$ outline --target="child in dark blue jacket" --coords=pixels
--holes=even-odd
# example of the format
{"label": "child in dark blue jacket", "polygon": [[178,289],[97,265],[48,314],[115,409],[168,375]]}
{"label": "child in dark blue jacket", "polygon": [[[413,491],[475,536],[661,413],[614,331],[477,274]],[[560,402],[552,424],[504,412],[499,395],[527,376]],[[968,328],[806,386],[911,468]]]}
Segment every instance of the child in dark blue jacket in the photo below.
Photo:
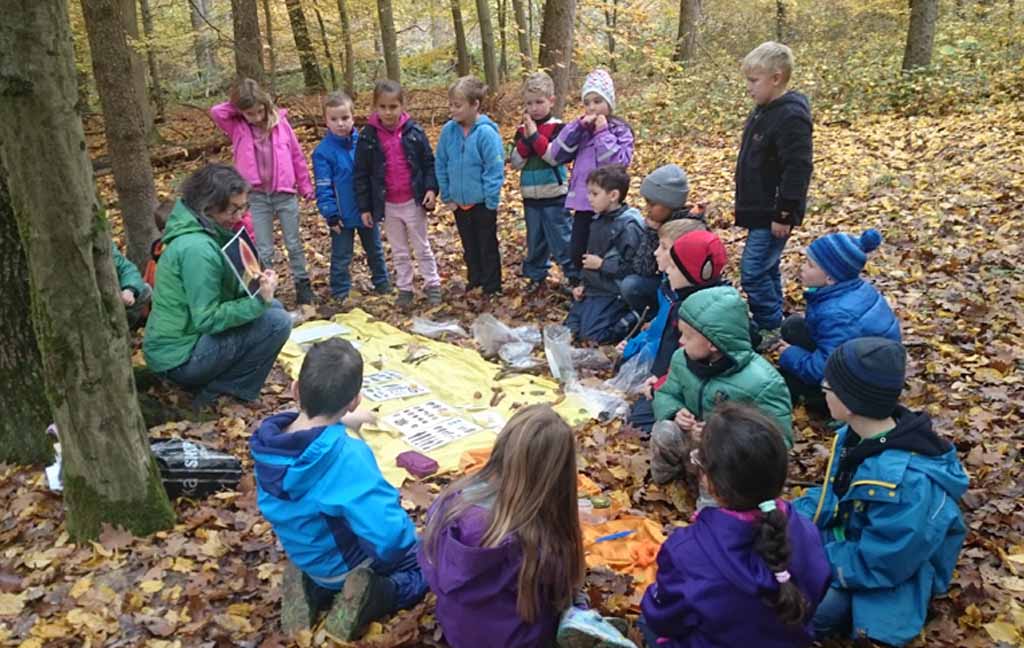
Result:
{"label": "child in dark blue jacket", "polygon": [[374,221],[368,227],[361,219],[354,186],[355,155],[358,136],[354,129],[354,104],[351,98],[339,91],[327,96],[323,106],[327,130],[325,137],[313,152],[313,168],[315,177],[317,207],[330,229],[332,246],[331,251],[330,282],[332,296],[339,300],[347,299],[351,286],[350,265],[353,257],[354,239],[357,232],[363,245],[375,290],[381,295],[391,291],[378,224]]}
{"label": "child in dark blue jacket", "polygon": [[876,249],[883,239],[877,230],[869,229],[858,238],[842,233],[828,234],[813,241],[805,251],[806,257],[801,273],[801,281],[805,287],[806,315],[792,315],[784,321],[782,328],[783,343],[779,363],[794,402],[803,399],[808,408],[822,415],[827,414],[824,395],[821,389],[826,361],[833,350],[846,341],[861,337],[879,336],[899,342],[901,338],[899,323],[885,299],[871,284],[860,277],[869,253]]}
{"label": "child in dark blue jacket", "polygon": [[417,535],[412,521],[401,506],[398,491],[384,480],[371,449],[363,440],[349,435],[345,424],[354,427],[373,419],[355,411],[359,404],[364,360],[349,342],[336,338],[314,345],[304,359],[298,380],[291,387],[300,411],[275,414],[264,421],[250,439],[250,450],[254,460],[259,509],[272,526],[291,562],[285,573],[282,624],[289,634],[312,624],[320,610],[329,608],[325,629],[333,636],[344,641],[356,638],[369,622],[417,604],[428,588],[416,562]]}

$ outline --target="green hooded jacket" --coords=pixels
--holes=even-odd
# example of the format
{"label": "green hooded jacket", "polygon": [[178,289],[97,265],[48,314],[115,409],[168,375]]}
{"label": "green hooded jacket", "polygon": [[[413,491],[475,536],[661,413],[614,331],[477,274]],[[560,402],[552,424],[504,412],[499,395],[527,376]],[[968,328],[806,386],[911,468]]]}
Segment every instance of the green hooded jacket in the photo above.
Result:
{"label": "green hooded jacket", "polygon": [[179,200],[170,215],[163,237],[164,250],[157,266],[151,312],[145,330],[143,350],[148,367],[157,373],[178,367],[188,360],[200,336],[216,334],[248,323],[258,318],[269,306],[260,297],[250,298],[235,275],[221,249],[234,234],[205,219],[201,223],[200,218]]}
{"label": "green hooded jacket", "polygon": [[124,256],[112,241],[112,247],[113,259],[118,279],[120,290],[130,289],[134,294],[137,297],[143,293],[145,289],[145,285],[142,277],[136,265],[129,260]]}
{"label": "green hooded jacket", "polygon": [[655,393],[653,408],[656,420],[669,420],[681,409],[686,408],[699,420],[705,420],[716,404],[726,400],[751,402],[776,419],[784,432],[787,448],[792,446],[792,408],[790,394],[783,378],[773,365],[756,353],[750,342],[746,304],[736,288],[721,286],[695,292],[679,306],[679,317],[699,332],[732,361],[732,366],[723,373],[707,379],[700,378],[688,368],[684,351],[681,347],[673,354],[667,380]]}

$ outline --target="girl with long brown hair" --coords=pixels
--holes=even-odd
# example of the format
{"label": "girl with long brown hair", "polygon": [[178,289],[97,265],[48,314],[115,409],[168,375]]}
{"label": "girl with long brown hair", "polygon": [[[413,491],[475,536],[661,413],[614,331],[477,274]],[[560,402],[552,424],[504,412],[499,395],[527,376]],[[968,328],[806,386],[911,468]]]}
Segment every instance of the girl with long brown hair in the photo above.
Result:
{"label": "girl with long brown hair", "polygon": [[578,517],[575,438],[571,429],[548,405],[535,405],[518,410],[500,433],[489,461],[482,470],[451,485],[432,506],[418,559],[437,600],[436,614],[449,644],[456,648],[488,646],[536,646],[553,644],[560,613],[569,607],[584,578],[582,538]]}

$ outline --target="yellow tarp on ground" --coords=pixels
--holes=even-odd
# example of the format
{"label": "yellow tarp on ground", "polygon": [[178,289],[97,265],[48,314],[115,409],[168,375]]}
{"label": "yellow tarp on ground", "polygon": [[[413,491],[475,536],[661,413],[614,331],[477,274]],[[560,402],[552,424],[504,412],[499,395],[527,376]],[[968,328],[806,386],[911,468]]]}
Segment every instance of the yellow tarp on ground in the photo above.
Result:
{"label": "yellow tarp on ground", "polygon": [[[524,405],[538,403],[555,403],[561,396],[556,382],[550,379],[526,374],[511,375],[499,381],[494,380],[502,367],[481,358],[478,351],[406,333],[386,323],[376,320],[359,308],[336,316],[333,321],[353,330],[342,337],[357,344],[364,359],[366,375],[383,370],[392,370],[429,389],[430,393],[411,398],[378,402],[363,399],[363,406],[374,410],[381,418],[396,411],[434,399],[444,402],[463,418],[480,426],[482,431],[425,453],[439,463],[439,472],[458,470],[460,457],[468,450],[492,446],[497,433],[515,410]],[[363,427],[362,436],[374,451],[383,476],[396,487],[411,475],[395,464],[397,454],[412,449],[397,431]],[[569,395],[553,407],[572,426],[590,418],[578,397]],[[279,360],[293,378],[297,378],[304,354],[300,346],[289,340],[279,355]],[[427,348],[432,356],[417,364],[403,363],[413,345]],[[324,325],[324,320],[308,322],[296,328],[297,331]]]}

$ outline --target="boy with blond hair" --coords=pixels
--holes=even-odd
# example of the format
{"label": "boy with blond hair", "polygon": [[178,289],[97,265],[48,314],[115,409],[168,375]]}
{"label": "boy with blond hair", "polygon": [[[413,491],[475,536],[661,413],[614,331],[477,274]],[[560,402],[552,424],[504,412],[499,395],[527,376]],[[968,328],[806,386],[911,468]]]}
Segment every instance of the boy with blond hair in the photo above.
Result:
{"label": "boy with blond hair", "polygon": [[527,233],[527,251],[523,263],[523,273],[529,281],[531,291],[543,287],[550,267],[550,258],[554,258],[567,279],[578,278],[578,272],[571,267],[569,250],[571,229],[570,216],[565,208],[565,197],[568,192],[567,173],[566,167],[551,156],[550,143],[555,139],[565,124],[551,113],[555,100],[555,90],[553,80],[546,72],[540,71],[529,75],[523,85],[524,112],[522,125],[516,130],[510,156],[510,163],[513,169],[519,170]]}
{"label": "boy with blond hair", "polygon": [[741,284],[747,295],[754,326],[761,333],[761,349],[771,346],[778,340],[783,317],[783,298],[780,268],[781,254],[793,228],[803,222],[812,168],[812,119],[808,100],[803,94],[787,89],[794,63],[790,47],[770,41],[759,45],[744,58],[741,68],[747,82],[747,90],[755,104],[744,129],[736,168],[735,211],[736,224],[749,230],[741,261]]}

